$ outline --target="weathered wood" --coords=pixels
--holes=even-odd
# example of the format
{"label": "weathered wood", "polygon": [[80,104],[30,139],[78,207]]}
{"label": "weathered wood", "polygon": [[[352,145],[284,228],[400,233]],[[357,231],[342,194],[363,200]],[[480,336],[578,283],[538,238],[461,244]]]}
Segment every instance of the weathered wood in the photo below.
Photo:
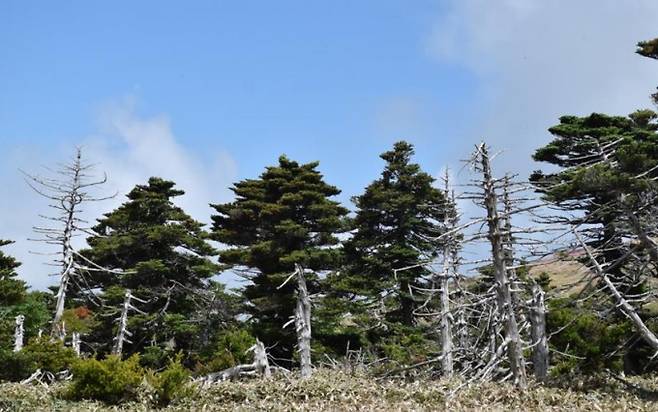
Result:
{"label": "weathered wood", "polygon": [[[454,253],[456,249],[455,242],[455,234],[447,238],[444,242],[442,254],[443,254],[443,267],[442,274],[439,279],[440,297],[441,348],[441,357],[442,373],[445,378],[452,378],[454,373],[453,346],[453,316],[451,311],[450,298],[450,280],[452,276],[456,265],[454,261]],[[457,226],[456,215],[456,210],[450,210],[446,207],[443,225],[446,232],[453,230]],[[444,179],[445,188],[444,193],[445,202],[451,201],[450,207],[457,209],[453,198],[450,198],[450,183],[448,169],[446,169]],[[453,211],[456,216],[451,216]]]}
{"label": "weathered wood", "polygon": [[549,352],[548,341],[546,331],[546,308],[544,298],[545,294],[539,285],[535,284],[532,287],[532,302],[530,310],[531,337],[533,360],[533,369],[535,378],[539,381],[545,381],[548,375],[549,363]]}
{"label": "weathered wood", "polygon": [[81,344],[80,333],[78,332],[74,332],[73,331],[72,336],[71,346],[74,351],[79,358],[81,354],[81,348],[80,350]]}
{"label": "weathered wood", "polygon": [[295,323],[298,340],[298,349],[300,357],[300,370],[302,378],[310,377],[312,373],[311,354],[311,304],[304,275],[304,269],[297,263],[296,268],[298,284],[298,289],[297,304],[295,314]]}
{"label": "weathered wood", "polygon": [[498,213],[498,200],[491,168],[488,150],[485,144],[481,144],[478,148],[478,152],[483,178],[484,203],[487,213],[488,238],[490,242],[497,296],[499,314],[505,326],[505,338],[507,342],[507,354],[511,372],[516,385],[523,388],[527,386],[525,363],[522,351],[523,347],[515,314],[508,272],[505,262],[505,248],[503,236],[501,229],[501,220]]}
{"label": "weathered wood", "polygon": [[[64,339],[66,335],[62,321],[69,287],[73,281],[75,285],[84,284],[82,277],[85,271],[104,269],[78,254],[72,243],[73,238],[81,233],[87,233],[88,229],[79,226],[84,220],[80,218],[81,207],[84,203],[103,200],[112,197],[100,198],[92,197],[88,191],[93,187],[106,183],[106,176],[96,181],[89,181],[89,170],[93,167],[83,163],[81,149],[77,148],[75,158],[68,164],[64,165],[56,171],[57,177],[41,177],[24,173],[26,182],[36,193],[50,201],[49,207],[57,211],[55,216],[40,216],[50,222],[55,222],[54,225],[36,226],[32,229],[42,238],[32,240],[44,242],[52,245],[56,245],[60,248],[61,254],[55,261],[56,265],[60,267],[55,306],[51,328],[51,337],[55,338]],[[77,258],[84,260],[84,264],[80,263]]]}
{"label": "weathered wood", "polygon": [[452,329],[453,319],[450,311],[449,282],[448,276],[443,276],[440,280],[440,299],[441,311],[440,315],[441,319],[441,360],[443,377],[452,378],[454,372],[453,357],[453,336]]}
{"label": "weathered wood", "polygon": [[15,319],[14,349],[13,350],[14,352],[18,352],[22,350],[24,342],[24,325],[25,315],[17,315]]}
{"label": "weathered wood", "polygon": [[114,342],[112,354],[121,355],[123,350],[124,343],[133,343],[127,338],[133,335],[131,332],[127,330],[128,318],[128,313],[132,310],[142,314],[146,314],[132,305],[132,299],[142,303],[146,303],[146,301],[139,299],[132,295],[131,290],[127,289],[125,292],[123,304],[120,317],[115,320],[118,321],[117,335],[113,338]]}

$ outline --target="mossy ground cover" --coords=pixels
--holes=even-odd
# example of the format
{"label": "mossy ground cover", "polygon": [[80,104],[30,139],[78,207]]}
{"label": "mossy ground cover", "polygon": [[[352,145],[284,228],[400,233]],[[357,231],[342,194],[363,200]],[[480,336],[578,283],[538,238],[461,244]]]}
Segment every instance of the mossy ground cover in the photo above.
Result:
{"label": "mossy ground cover", "polygon": [[303,380],[290,376],[278,375],[269,380],[251,379],[216,384],[204,389],[194,388],[187,396],[174,400],[168,407],[158,409],[152,401],[152,394],[146,386],[137,401],[110,406],[98,402],[65,400],[60,396],[66,389],[65,384],[54,385],[48,388],[15,384],[0,384],[0,411],[153,411],[157,410],[178,411],[286,411],[293,410],[314,411],[337,410],[418,411],[433,410],[468,411],[484,410],[491,411],[515,410],[532,411],[658,411],[658,379],[633,379],[636,389],[611,379],[570,380],[547,385],[533,384],[527,391],[519,391],[509,384],[484,383],[468,386],[449,397],[450,392],[460,383],[420,379],[409,381],[399,379],[379,380],[363,375],[351,375],[329,370],[318,370],[311,379]]}

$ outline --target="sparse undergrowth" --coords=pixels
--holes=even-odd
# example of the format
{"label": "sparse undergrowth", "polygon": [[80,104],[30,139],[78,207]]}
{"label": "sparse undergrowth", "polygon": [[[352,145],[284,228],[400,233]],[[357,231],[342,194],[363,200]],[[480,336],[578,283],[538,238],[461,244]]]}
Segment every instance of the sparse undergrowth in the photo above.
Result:
{"label": "sparse undergrowth", "polygon": [[[269,380],[252,379],[234,382],[229,381],[193,391],[188,396],[176,400],[167,407],[159,410],[179,411],[198,410],[214,411],[257,410],[318,410],[439,410],[464,411],[481,410],[568,411],[613,410],[652,411],[658,410],[658,378],[633,380],[643,391],[633,390],[618,381],[604,379],[584,381],[570,380],[570,387],[533,385],[522,393],[509,384],[483,383],[464,388],[452,397],[446,396],[460,383],[425,380],[410,381],[396,380],[378,381],[371,377],[359,375],[352,376],[329,370],[318,370],[312,378],[304,381],[280,375]],[[145,399],[110,407],[97,402],[85,401],[75,402],[64,400],[59,396],[65,388],[61,385],[48,388],[15,384],[1,384],[0,389],[0,411],[42,411],[49,410],[84,411],[138,411],[157,410]]]}

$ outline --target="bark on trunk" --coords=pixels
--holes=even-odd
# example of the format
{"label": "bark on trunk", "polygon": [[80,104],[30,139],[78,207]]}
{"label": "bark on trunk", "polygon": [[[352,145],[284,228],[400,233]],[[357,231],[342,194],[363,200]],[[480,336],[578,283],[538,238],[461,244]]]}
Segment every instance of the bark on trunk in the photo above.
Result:
{"label": "bark on trunk", "polygon": [[15,333],[14,352],[18,352],[22,350],[24,342],[24,322],[25,318],[24,315],[18,315],[15,319]]}
{"label": "bark on trunk", "polygon": [[298,296],[295,317],[295,322],[298,341],[298,349],[300,356],[300,368],[302,378],[310,377],[312,373],[311,356],[311,304],[304,275],[303,269],[300,265],[296,265],[298,284]]}
{"label": "bark on trunk", "polygon": [[535,378],[539,381],[543,381],[547,378],[549,365],[549,353],[548,342],[546,332],[546,309],[544,299],[544,292],[539,285],[535,284],[532,288],[532,305],[530,313],[532,347],[534,374]]}
{"label": "bark on trunk", "polygon": [[80,357],[81,353],[80,347],[81,343],[80,334],[79,332],[73,332],[72,335],[72,339],[71,344],[72,348],[78,357]]}
{"label": "bark on trunk", "polygon": [[119,323],[116,337],[114,339],[114,343],[112,351],[112,354],[116,355],[120,355],[122,354],[124,342],[132,343],[126,336],[132,336],[132,333],[127,330],[128,313],[131,306],[131,299],[132,297],[130,289],[125,292],[124,302],[119,320]]}
{"label": "bark on trunk", "polygon": [[454,372],[453,359],[453,340],[452,325],[453,321],[451,311],[450,313],[449,290],[449,278],[446,273],[440,280],[441,296],[440,300],[441,308],[441,346],[442,366],[443,376],[447,378],[452,378]]}
{"label": "bark on trunk", "polygon": [[488,236],[491,246],[494,274],[496,283],[497,299],[499,314],[505,325],[505,337],[508,342],[507,353],[512,375],[516,384],[523,388],[527,386],[527,382],[522,344],[514,309],[511,289],[506,266],[503,236],[501,232],[501,223],[497,209],[498,203],[494,180],[492,175],[487,146],[483,144],[479,147],[483,177],[484,200],[488,219]]}

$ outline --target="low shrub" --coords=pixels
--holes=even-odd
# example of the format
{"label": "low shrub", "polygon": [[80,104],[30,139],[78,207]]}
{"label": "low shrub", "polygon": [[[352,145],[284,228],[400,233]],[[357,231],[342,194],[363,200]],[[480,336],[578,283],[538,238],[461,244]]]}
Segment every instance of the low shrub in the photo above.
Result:
{"label": "low shrub", "polygon": [[32,339],[20,352],[15,352],[7,350],[0,351],[0,380],[17,381],[27,378],[38,369],[44,372],[50,372],[54,374],[61,371],[69,369],[77,359],[75,352],[70,348],[65,347],[59,340],[52,340],[48,337]]}
{"label": "low shrub", "polygon": [[160,406],[166,406],[175,398],[188,396],[191,391],[188,385],[190,375],[188,371],[182,364],[182,354],[178,353],[174,359],[170,360],[169,364],[166,369],[159,373],[150,372],[147,378],[149,383],[153,388],[155,395],[155,402]]}
{"label": "low shrub", "polygon": [[255,342],[255,338],[250,333],[243,329],[229,329],[218,336],[216,341],[212,348],[204,357],[204,363],[196,367],[196,372],[201,374],[214,372],[226,369],[244,363],[250,363],[252,359],[252,355],[246,352]]}
{"label": "low shrub", "polygon": [[110,404],[115,404],[125,401],[136,399],[136,390],[144,378],[144,371],[139,363],[139,355],[134,355],[124,361],[117,355],[111,355],[102,360],[90,359],[80,360],[74,364],[72,382],[66,396],[74,400],[87,399],[98,400]]}

